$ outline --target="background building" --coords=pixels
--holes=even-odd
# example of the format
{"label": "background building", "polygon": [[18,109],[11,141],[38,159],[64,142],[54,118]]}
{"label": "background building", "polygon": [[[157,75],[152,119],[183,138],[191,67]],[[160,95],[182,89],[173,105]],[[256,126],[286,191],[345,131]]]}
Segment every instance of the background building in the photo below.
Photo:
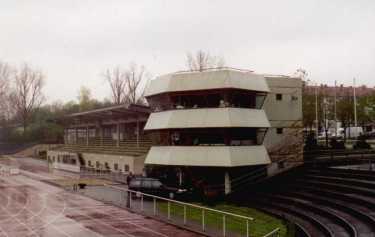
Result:
{"label": "background building", "polygon": [[270,122],[271,126],[267,132],[264,143],[268,151],[273,162],[286,160],[303,161],[303,132],[302,97],[302,82],[300,78],[296,78],[280,75],[264,75],[270,90],[264,104],[264,109]]}
{"label": "background building", "polygon": [[223,68],[196,72],[181,72],[164,75],[152,80],[147,87],[146,96],[149,106],[129,105],[122,105],[73,114],[59,120],[65,126],[64,145],[47,152],[54,168],[75,171],[85,168],[117,172],[142,174],[146,165],[148,175],[155,176],[172,185],[196,186],[205,192],[214,192],[229,193],[260,171],[262,177],[282,171],[288,161],[292,166],[302,162],[302,81],[297,78],[257,74],[253,72],[228,68]]}
{"label": "background building", "polygon": [[131,172],[139,174],[143,173],[145,155],[151,146],[151,142],[143,132],[143,128],[149,115],[150,110],[147,106],[133,105],[120,105],[78,113],[76,113],[62,118],[58,121],[64,125],[64,145],[56,148],[48,152],[48,156],[54,168],[68,170],[78,172],[83,167],[104,171],[110,171],[119,172],[127,174]]}

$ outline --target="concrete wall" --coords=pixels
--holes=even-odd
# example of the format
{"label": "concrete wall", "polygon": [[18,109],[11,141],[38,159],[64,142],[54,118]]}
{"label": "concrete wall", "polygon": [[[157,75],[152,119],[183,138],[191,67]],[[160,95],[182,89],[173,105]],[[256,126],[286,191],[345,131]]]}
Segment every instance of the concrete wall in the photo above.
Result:
{"label": "concrete wall", "polygon": [[[265,76],[271,92],[268,94],[263,107],[271,124],[271,128],[269,128],[265,138],[264,143],[270,155],[272,161],[276,161],[286,159],[299,160],[303,160],[302,151],[303,147],[302,104],[302,81],[298,78],[292,78],[284,76]],[[281,94],[281,100],[277,100],[277,94]],[[277,133],[278,128],[282,130],[280,134]]]}
{"label": "concrete wall", "polygon": [[119,169],[120,169],[124,172],[125,165],[129,165],[129,172],[131,172],[135,174],[142,174],[142,173],[144,166],[144,162],[145,158],[143,157],[124,156],[120,155],[99,154],[91,153],[82,153],[82,157],[86,162],[86,166],[88,165],[88,161],[91,161],[91,163],[95,168],[96,161],[100,162],[103,166],[104,165],[106,161],[111,169],[112,170],[114,170],[114,164],[118,164]]}
{"label": "concrete wall", "polygon": [[[113,155],[107,154],[85,153],[81,153],[87,167],[90,160],[92,166],[96,168],[96,162],[99,161],[103,168],[106,162],[107,162],[111,170],[114,171],[114,165],[118,163],[118,168],[122,171],[126,173],[125,171],[125,165],[129,165],[129,170],[127,173],[131,172],[135,174],[142,174],[144,165],[145,156],[134,157],[132,156]],[[51,150],[53,151],[48,151],[47,155],[48,155],[52,161],[54,156],[55,163],[57,163],[57,159],[58,155],[66,155],[68,154],[77,156],[77,153],[71,153],[63,151]],[[53,167],[67,170],[72,171],[76,170],[73,168],[74,170],[69,169],[65,169],[67,164],[60,163],[60,166],[58,163],[57,165],[53,164]],[[79,161],[77,157],[77,166],[79,166]]]}

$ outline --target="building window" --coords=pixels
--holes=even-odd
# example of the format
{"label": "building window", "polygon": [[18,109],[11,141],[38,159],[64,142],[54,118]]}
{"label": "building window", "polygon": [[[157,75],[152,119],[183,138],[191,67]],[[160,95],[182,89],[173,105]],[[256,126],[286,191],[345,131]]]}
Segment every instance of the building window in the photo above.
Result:
{"label": "building window", "polygon": [[98,161],[96,161],[96,168],[100,168],[100,162]]}
{"label": "building window", "polygon": [[283,128],[276,128],[276,133],[279,134],[283,134]]}
{"label": "building window", "polygon": [[276,94],[276,100],[281,101],[282,99],[282,94]]}
{"label": "building window", "polygon": [[114,170],[116,170],[117,172],[118,168],[118,164],[116,162],[114,165]]}
{"label": "building window", "polygon": [[91,161],[90,159],[88,162],[88,166],[91,167],[92,166]]}
{"label": "building window", "polygon": [[124,171],[127,172],[129,172],[129,165],[126,164],[124,167]]}
{"label": "building window", "polygon": [[61,162],[60,157],[60,155],[58,155],[57,160],[59,164]]}
{"label": "building window", "polygon": [[55,156],[52,157],[53,161],[54,163],[55,161]]}

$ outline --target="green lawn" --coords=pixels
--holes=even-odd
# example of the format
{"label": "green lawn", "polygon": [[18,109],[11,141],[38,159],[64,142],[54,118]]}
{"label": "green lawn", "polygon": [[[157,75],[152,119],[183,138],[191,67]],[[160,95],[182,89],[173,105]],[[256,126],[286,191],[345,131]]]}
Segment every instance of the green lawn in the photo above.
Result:
{"label": "green lawn", "polygon": [[[280,227],[280,237],[287,237],[287,230],[286,223],[279,219],[252,208],[235,206],[226,204],[218,204],[210,208],[250,217],[254,218],[254,220],[249,222],[249,228],[250,236],[255,237],[261,237],[275,229]],[[246,221],[241,218],[236,217],[226,216],[226,226],[229,232],[234,232],[241,233],[244,237],[246,234]],[[208,228],[217,228],[221,230],[223,226],[223,219],[222,215],[211,211],[205,211],[205,223]],[[187,207],[186,214],[187,212],[187,221],[194,222],[197,224],[202,224],[202,210],[192,207]],[[171,203],[171,219],[178,218],[183,218],[184,209],[182,205]],[[167,213],[167,203],[162,202],[157,205],[160,212]]]}

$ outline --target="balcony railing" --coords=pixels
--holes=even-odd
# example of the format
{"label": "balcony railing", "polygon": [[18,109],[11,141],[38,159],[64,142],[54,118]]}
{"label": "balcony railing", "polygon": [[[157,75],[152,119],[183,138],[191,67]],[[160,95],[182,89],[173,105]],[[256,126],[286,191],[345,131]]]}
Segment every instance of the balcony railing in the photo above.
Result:
{"label": "balcony railing", "polygon": [[132,155],[136,156],[146,154],[150,148],[152,144],[151,140],[144,138],[138,140],[134,139],[125,140],[117,142],[111,138],[102,138],[104,139],[96,138],[91,138],[87,141],[86,139],[77,139],[76,141],[68,143],[68,142],[55,150],[63,150],[75,152],[100,153],[117,154]]}

